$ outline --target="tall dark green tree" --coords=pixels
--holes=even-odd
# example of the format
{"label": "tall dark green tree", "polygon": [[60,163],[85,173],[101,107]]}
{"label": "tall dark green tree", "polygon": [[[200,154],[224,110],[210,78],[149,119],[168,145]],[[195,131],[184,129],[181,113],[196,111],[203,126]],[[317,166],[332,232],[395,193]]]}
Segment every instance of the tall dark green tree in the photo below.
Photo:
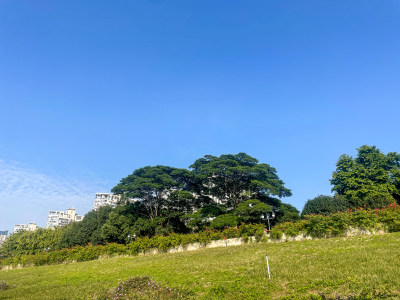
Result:
{"label": "tall dark green tree", "polygon": [[292,222],[296,221],[300,219],[299,211],[293,206],[287,203],[285,203],[279,202],[281,203],[275,207],[277,207],[276,214],[276,218],[271,220],[271,224],[275,225],[275,224],[283,222]]}
{"label": "tall dark green tree", "polygon": [[[190,177],[190,174],[188,170],[159,165],[157,166],[148,166],[136,170],[130,175],[121,179],[120,183],[112,189],[112,192],[116,194],[122,194],[129,198],[134,198],[139,200],[143,204],[147,211],[149,218],[152,219],[160,215],[163,209],[168,209],[168,205],[172,205],[172,207],[176,207],[173,202],[173,199],[168,201],[169,198],[176,191],[186,189],[187,181],[186,179]],[[179,195],[175,198],[177,202],[182,202],[183,195]],[[188,200],[187,196],[184,200]]]}
{"label": "tall dark green tree", "polygon": [[124,243],[129,241],[128,235],[132,232],[131,228],[136,220],[131,216],[122,215],[115,211],[112,211],[109,216],[108,220],[106,222],[101,228],[101,234],[104,239],[108,242]]}
{"label": "tall dark green tree", "polygon": [[100,207],[97,211],[93,210],[88,212],[84,217],[82,221],[76,222],[71,223],[66,226],[62,227],[63,231],[62,238],[60,244],[61,247],[68,247],[76,245],[85,245],[89,243],[96,244],[103,244],[106,242],[101,233],[101,228],[107,221],[112,210],[111,206],[103,206],[105,207]]}
{"label": "tall dark green tree", "polygon": [[267,164],[259,163],[258,160],[244,153],[240,153],[235,155],[230,154],[218,156],[207,155],[195,161],[190,167],[193,173],[199,180],[202,194],[211,196],[217,199],[226,205],[228,209],[235,209],[242,201],[250,199],[266,199],[275,196],[282,197],[291,196],[291,191],[284,186],[284,182],[280,179],[276,173],[276,169]]}
{"label": "tall dark green tree", "polygon": [[396,201],[400,202],[400,155],[392,151],[386,155],[374,146],[364,145],[357,149],[358,152],[355,158],[348,155],[341,155],[336,165],[336,171],[332,173],[332,178],[330,181],[333,186],[332,191],[336,192],[340,195],[346,196],[352,206],[367,206],[373,208],[384,206]]}
{"label": "tall dark green tree", "polygon": [[348,201],[345,196],[340,195],[336,194],[334,196],[324,195],[320,195],[312,199],[311,199],[306,202],[301,214],[302,216],[306,215],[315,214],[319,214],[326,215],[337,212],[341,211],[345,211],[346,209],[351,208]]}
{"label": "tall dark green tree", "polygon": [[124,243],[129,241],[128,235],[133,235],[132,227],[137,220],[142,216],[146,216],[146,212],[143,206],[139,201],[134,203],[128,203],[125,205],[118,205],[112,210],[108,216],[108,218],[101,228],[101,235],[103,239],[107,242],[111,242]]}
{"label": "tall dark green tree", "polygon": [[243,202],[239,204],[237,208],[235,209],[234,214],[240,217],[241,220],[245,222],[250,222],[259,223],[263,221],[268,213],[271,212],[272,208],[268,205],[262,202],[255,199],[251,199],[249,200],[243,201]]}

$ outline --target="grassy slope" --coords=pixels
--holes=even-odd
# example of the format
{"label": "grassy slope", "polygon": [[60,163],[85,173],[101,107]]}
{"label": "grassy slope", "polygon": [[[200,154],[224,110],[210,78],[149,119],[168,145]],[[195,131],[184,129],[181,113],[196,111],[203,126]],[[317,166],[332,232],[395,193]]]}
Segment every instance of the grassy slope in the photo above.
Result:
{"label": "grassy slope", "polygon": [[[270,299],[285,297],[294,299],[307,298],[320,292],[328,296],[358,294],[362,291],[378,295],[390,294],[392,298],[400,298],[400,233],[383,235],[343,238],[274,244],[264,243],[224,248],[204,249],[192,252],[115,258],[97,261],[37,267],[6,271],[0,271],[0,279],[17,286],[10,290],[0,292],[0,299],[84,299],[102,294],[104,290],[115,286],[119,280],[124,280],[131,276],[142,275],[149,275],[171,287],[189,290],[195,298],[212,299]],[[265,252],[269,253],[272,281],[266,278]]]}

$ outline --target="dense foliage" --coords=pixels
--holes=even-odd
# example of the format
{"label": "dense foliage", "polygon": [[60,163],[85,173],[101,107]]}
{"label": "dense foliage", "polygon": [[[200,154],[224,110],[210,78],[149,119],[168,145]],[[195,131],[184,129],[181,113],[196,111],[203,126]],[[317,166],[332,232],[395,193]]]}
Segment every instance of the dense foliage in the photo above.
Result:
{"label": "dense foliage", "polygon": [[301,214],[302,216],[306,215],[315,214],[321,214],[325,215],[341,211],[345,211],[351,207],[346,197],[335,194],[334,196],[320,195],[314,198],[309,200],[306,202]]}
{"label": "dense foliage", "polygon": [[364,145],[357,149],[357,156],[354,158],[345,154],[341,155],[336,165],[336,169],[333,173],[330,181],[333,186],[332,191],[336,193],[332,196],[320,195],[306,202],[301,215],[316,214],[329,214],[353,208],[363,207],[370,208],[382,208],[387,206],[392,203],[400,203],[400,155],[395,152],[391,152],[386,155],[374,146]]}
{"label": "dense foliage", "polygon": [[247,200],[239,204],[237,208],[234,211],[237,216],[242,220],[245,222],[254,222],[256,223],[266,218],[267,213],[271,211],[272,209],[270,206],[262,202],[255,199],[250,199],[252,200]]}
{"label": "dense foliage", "polygon": [[382,229],[391,232],[396,232],[400,231],[400,206],[394,203],[383,209],[366,209],[361,207],[357,209],[350,209],[344,212],[339,212],[326,216],[318,214],[316,215],[306,215],[303,220],[296,222],[287,222],[279,224],[271,230],[271,238],[281,238],[284,231],[286,235],[294,237],[302,233],[314,237],[326,237],[339,236],[345,233],[345,231],[352,228],[370,230]]}
{"label": "dense foliage", "polygon": [[[96,245],[105,245],[109,243],[128,244],[135,239],[169,236],[171,234],[182,234],[202,232],[208,228],[220,230],[237,226],[242,222],[258,223],[266,226],[268,218],[272,227],[283,222],[290,222],[284,224],[301,224],[314,221],[317,217],[306,217],[311,214],[329,215],[359,207],[368,208],[381,208],[400,200],[400,155],[394,152],[383,154],[376,146],[360,146],[356,159],[343,154],[338,161],[331,180],[333,186],[334,196],[325,196],[321,195],[307,201],[301,215],[306,219],[299,223],[300,218],[299,211],[289,204],[283,203],[277,197],[291,196],[291,192],[277,175],[276,169],[244,153],[222,155],[218,157],[207,155],[195,161],[188,170],[165,166],[149,166],[138,169],[120,181],[111,191],[122,195],[122,203],[115,208],[102,207],[98,210],[87,213],[82,221],[54,230],[40,229],[34,232],[20,232],[11,236],[0,249],[0,257],[9,257],[15,255],[28,255],[77,246]],[[269,219],[272,211],[276,214],[273,219]]]}
{"label": "dense foliage", "polygon": [[0,260],[0,265],[40,265],[79,261],[86,261],[96,259],[103,256],[124,255],[136,255],[157,249],[162,253],[172,248],[180,246],[184,247],[189,244],[195,243],[199,243],[204,246],[214,240],[220,240],[228,238],[242,238],[246,241],[250,236],[254,236],[258,242],[264,238],[264,226],[261,224],[243,224],[238,227],[232,228],[228,228],[222,231],[214,230],[206,230],[201,232],[190,234],[176,234],[172,233],[166,236],[157,235],[150,238],[146,237],[137,238],[126,245],[123,244],[111,243],[104,245],[93,245],[79,246],[51,251],[44,249],[40,251],[32,252],[21,251],[12,256]]}
{"label": "dense foliage", "polygon": [[[107,293],[113,288],[121,288],[131,277],[150,276],[157,282],[174,290],[185,291],[183,299],[251,299],[255,300],[274,299],[317,299],[324,300],[399,299],[400,293],[399,277],[400,263],[398,259],[400,232],[382,235],[338,238],[289,243],[250,244],[233,247],[211,248],[198,251],[159,255],[128,257],[124,255],[110,259],[97,260],[79,263],[56,265],[0,271],[0,278],[15,288],[0,292],[0,299],[7,299],[114,299]],[[268,279],[265,256],[268,252],[272,280]],[[152,299],[164,299],[165,294]]]}
{"label": "dense foliage", "polygon": [[14,254],[33,254],[37,253],[61,248],[63,231],[64,232],[64,228],[50,229],[46,229],[40,228],[35,231],[20,231],[10,236],[2,246],[0,249],[0,254],[7,256],[10,256]]}
{"label": "dense foliage", "polygon": [[293,220],[299,218],[299,212],[292,206],[271,196],[290,196],[290,192],[276,174],[276,170],[267,164],[259,164],[258,160],[244,153],[224,155],[217,157],[208,155],[195,161],[190,170],[176,168],[165,166],[149,166],[137,169],[130,175],[124,178],[111,191],[122,196],[122,203],[115,208],[105,207],[87,213],[81,222],[76,222],[55,230],[47,229],[40,229],[34,232],[20,232],[9,237],[0,251],[0,258],[20,254],[27,255],[77,246],[84,246],[89,243],[95,245],[105,245],[109,243],[127,244],[135,238],[159,236],[166,236],[172,233],[182,234],[199,232],[209,228],[222,230],[227,227],[233,227],[243,222],[265,223],[265,215],[273,209],[277,210],[277,218],[272,223],[280,219]]}
{"label": "dense foliage", "polygon": [[268,199],[273,196],[284,197],[291,196],[291,191],[284,187],[284,183],[277,175],[275,169],[267,164],[259,163],[258,160],[244,153],[240,153],[236,155],[229,154],[218,157],[207,155],[195,161],[190,167],[200,183],[200,188],[202,195],[208,195],[217,199],[229,209],[234,209],[238,207],[239,203],[245,200],[253,198],[268,202]]}
{"label": "dense foliage", "polygon": [[179,169],[171,167],[158,165],[153,167],[149,166],[135,170],[132,174],[122,179],[119,184],[112,189],[112,192],[116,194],[122,194],[127,197],[137,199],[142,203],[151,219],[155,218],[161,215],[163,209],[168,209],[172,207],[179,210],[191,209],[193,206],[193,202],[194,198],[189,194],[174,194],[173,192],[183,190],[187,185],[188,179],[190,176],[190,172],[184,169]]}
{"label": "dense foliage", "polygon": [[[198,243],[205,245],[212,241],[230,238],[241,238],[246,241],[251,236],[255,236],[257,241],[265,239],[265,229],[263,224],[243,224],[239,226],[227,228],[222,231],[214,230],[207,230],[190,234],[177,234],[173,233],[166,236],[157,235],[152,237],[140,237],[126,245],[114,243],[96,246],[91,244],[58,250],[50,251],[43,250],[35,254],[28,254],[24,252],[0,260],[0,265],[33,265],[56,264],[67,262],[92,260],[100,257],[118,255],[136,255],[157,249],[160,253],[179,246],[184,247],[189,244]],[[386,208],[373,210],[361,208],[333,214],[327,216],[321,215],[306,215],[303,220],[295,222],[287,222],[276,225],[270,232],[270,239],[281,239],[284,233],[289,237],[294,237],[301,234],[319,238],[324,237],[342,236],[349,230],[383,230],[391,232],[400,232],[400,205],[392,204]]]}
{"label": "dense foliage", "polygon": [[357,149],[358,152],[355,158],[348,155],[341,155],[336,165],[336,170],[332,175],[331,183],[333,186],[332,190],[338,194],[346,197],[352,207],[366,206],[372,208],[380,208],[388,205],[394,202],[400,203],[400,155],[395,152],[391,152],[386,155],[374,146],[364,145]]}

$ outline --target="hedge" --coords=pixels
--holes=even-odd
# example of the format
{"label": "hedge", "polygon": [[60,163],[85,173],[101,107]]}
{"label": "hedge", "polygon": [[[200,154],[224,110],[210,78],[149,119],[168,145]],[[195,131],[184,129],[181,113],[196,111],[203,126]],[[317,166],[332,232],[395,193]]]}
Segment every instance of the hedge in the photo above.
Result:
{"label": "hedge", "polygon": [[228,228],[222,231],[205,229],[205,231],[191,234],[178,234],[172,233],[167,236],[159,236],[139,238],[132,242],[126,245],[122,244],[111,243],[106,245],[96,245],[78,246],[70,248],[52,251],[31,255],[17,255],[0,260],[0,266],[14,266],[18,265],[25,266],[36,266],[50,264],[55,264],[86,261],[97,259],[103,257],[118,255],[137,255],[141,253],[145,253],[155,249],[161,252],[165,252],[172,248],[180,246],[184,247],[189,244],[195,243],[199,243],[204,246],[214,240],[219,240],[229,238],[242,238],[247,241],[249,236],[254,236],[258,242],[265,237],[263,224],[243,224],[238,227]]}
{"label": "hedge", "polygon": [[270,237],[274,239],[280,239],[285,231],[286,236],[293,237],[302,234],[317,238],[324,237],[343,236],[347,230],[351,228],[355,228],[367,230],[383,229],[389,232],[395,232],[400,231],[400,206],[394,203],[383,209],[366,209],[361,207],[357,209],[350,209],[344,212],[335,213],[327,216],[316,214],[306,215],[303,220],[296,222],[288,222],[282,223],[274,227],[271,231]]}

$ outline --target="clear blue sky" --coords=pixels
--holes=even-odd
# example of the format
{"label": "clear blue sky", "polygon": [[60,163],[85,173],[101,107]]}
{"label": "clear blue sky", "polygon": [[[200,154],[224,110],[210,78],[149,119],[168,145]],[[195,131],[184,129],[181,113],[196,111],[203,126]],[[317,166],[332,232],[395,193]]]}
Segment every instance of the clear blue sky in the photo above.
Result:
{"label": "clear blue sky", "polygon": [[400,4],[397,0],[267,1],[170,1],[164,0],[142,1],[108,1],[0,0],[0,230],[12,229],[14,224],[34,221],[43,227],[49,210],[65,210],[73,205],[81,215],[91,209],[95,192],[107,192],[123,178],[141,166],[161,164],[185,168],[202,156],[244,152],[276,168],[280,177],[293,192],[293,196],[284,200],[301,210],[306,200],[321,194],[331,194],[329,180],[340,154],[356,155],[356,148],[364,144],[375,145],[384,152],[400,152],[399,125],[400,89]]}

